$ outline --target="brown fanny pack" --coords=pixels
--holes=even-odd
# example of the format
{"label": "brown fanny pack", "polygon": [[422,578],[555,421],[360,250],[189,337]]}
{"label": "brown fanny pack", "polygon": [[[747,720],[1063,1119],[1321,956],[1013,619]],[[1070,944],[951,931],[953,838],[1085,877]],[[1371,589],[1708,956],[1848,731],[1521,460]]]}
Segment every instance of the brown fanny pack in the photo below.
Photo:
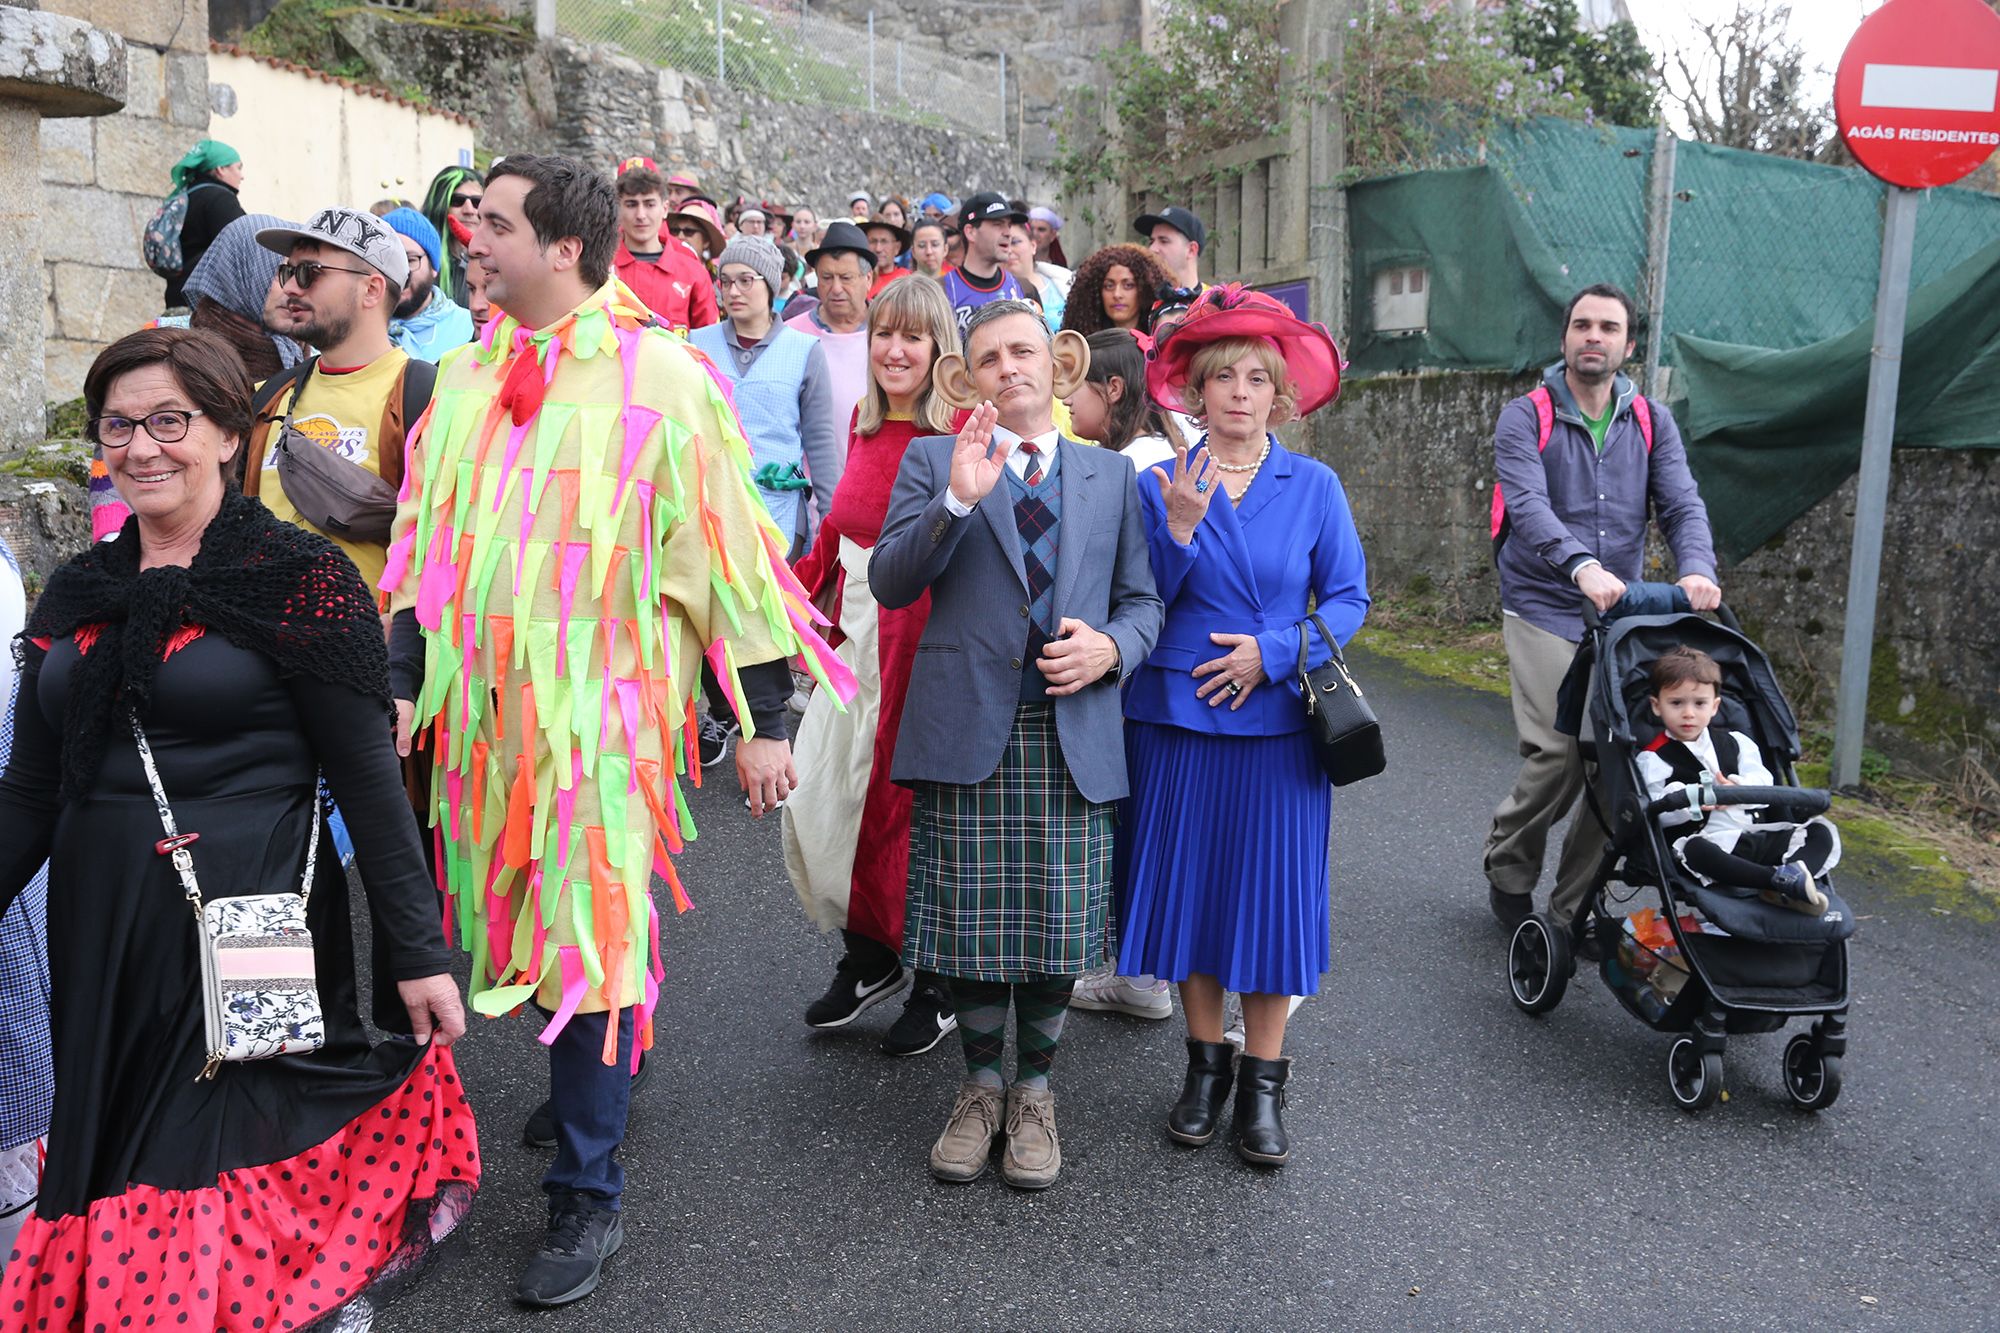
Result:
{"label": "brown fanny pack", "polygon": [[[306,361],[295,378],[284,417],[275,426],[269,446],[286,498],[308,524],[331,536],[359,544],[387,544],[397,507],[398,489],[375,470],[346,458],[297,430],[293,420],[317,359]],[[435,377],[435,366],[412,358],[403,376],[404,426],[408,430],[429,400]],[[380,449],[400,449],[402,440],[382,439]]]}

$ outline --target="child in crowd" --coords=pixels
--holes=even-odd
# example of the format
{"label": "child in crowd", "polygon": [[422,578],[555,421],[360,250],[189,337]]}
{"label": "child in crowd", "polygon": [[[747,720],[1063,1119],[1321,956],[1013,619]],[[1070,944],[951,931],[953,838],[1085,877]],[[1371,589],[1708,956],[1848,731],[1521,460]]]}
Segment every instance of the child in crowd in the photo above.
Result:
{"label": "child in crowd", "polygon": [[[1760,822],[1761,806],[1694,805],[1661,816],[1662,825],[1688,827],[1672,844],[1683,865],[1707,883],[1813,915],[1825,911],[1828,901],[1815,880],[1839,860],[1838,830],[1822,816],[1799,823]],[[1755,742],[1743,733],[1712,725],[1721,703],[1722,672],[1713,657],[1678,644],[1655,661],[1650,672],[1650,703],[1664,733],[1637,758],[1650,801],[1707,784],[1765,786],[1775,784]]]}

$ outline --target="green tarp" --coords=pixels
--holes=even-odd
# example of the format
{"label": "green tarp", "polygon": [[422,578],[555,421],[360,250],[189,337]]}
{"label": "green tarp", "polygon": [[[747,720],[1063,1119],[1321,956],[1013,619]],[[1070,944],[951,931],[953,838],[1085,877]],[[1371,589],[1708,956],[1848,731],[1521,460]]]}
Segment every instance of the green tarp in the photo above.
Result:
{"label": "green tarp", "polygon": [[[1662,340],[1662,362],[1677,371],[1672,395],[1726,555],[1737,559],[1762,544],[1854,472],[1880,255],[1883,185],[1860,171],[1680,141],[1677,145]],[[1640,296],[1646,265],[1646,215],[1654,133],[1547,119],[1494,136],[1478,164],[1361,182],[1348,191],[1351,267],[1350,358],[1355,375],[1443,369],[1525,371],[1557,358],[1562,304],[1580,286],[1609,280]],[[1928,191],[1918,210],[1910,333],[1897,435],[1899,445],[2000,448],[2000,288],[2000,199],[1963,188]],[[1424,266],[1430,291],[1427,330],[1407,337],[1374,333],[1373,277],[1383,269]]]}
{"label": "green tarp", "polygon": [[[1873,329],[1872,316],[1841,335],[1806,347],[1782,351],[1682,336],[1674,339],[1679,367],[1674,408],[1690,441],[1690,461],[1703,490],[1724,558],[1737,561],[1756,549],[1842,483],[1858,466]],[[1899,447],[2000,448],[2000,241],[1913,293],[1900,370],[1895,439]]]}

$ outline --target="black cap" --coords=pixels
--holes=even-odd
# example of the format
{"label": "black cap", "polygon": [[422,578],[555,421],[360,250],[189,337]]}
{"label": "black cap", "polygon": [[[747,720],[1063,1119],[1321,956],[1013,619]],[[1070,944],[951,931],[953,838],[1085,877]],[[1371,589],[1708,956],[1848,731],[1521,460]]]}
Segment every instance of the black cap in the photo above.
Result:
{"label": "black cap", "polygon": [[1135,219],[1134,228],[1140,237],[1150,240],[1154,229],[1162,223],[1180,232],[1194,243],[1205,245],[1205,226],[1197,216],[1185,208],[1174,206],[1163,209],[1157,213],[1144,214]]}
{"label": "black cap", "polygon": [[986,191],[974,194],[964,204],[960,213],[961,227],[974,223],[995,220],[1011,220],[1026,224],[1029,220],[1026,212],[1015,208],[1005,196],[995,192]]}
{"label": "black cap", "polygon": [[850,251],[866,257],[866,262],[872,267],[875,262],[875,256],[862,230],[849,220],[839,219],[828,224],[819,245],[804,256],[807,266],[814,266],[821,256]]}

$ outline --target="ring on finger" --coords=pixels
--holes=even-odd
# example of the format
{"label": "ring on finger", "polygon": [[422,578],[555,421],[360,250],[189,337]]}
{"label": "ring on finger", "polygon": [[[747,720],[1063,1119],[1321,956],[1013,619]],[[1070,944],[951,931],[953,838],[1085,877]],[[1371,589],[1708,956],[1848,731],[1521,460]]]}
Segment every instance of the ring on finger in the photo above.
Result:
{"label": "ring on finger", "polygon": [[1231,681],[1227,687],[1229,693],[1233,695],[1242,693],[1242,687],[1239,682]]}

